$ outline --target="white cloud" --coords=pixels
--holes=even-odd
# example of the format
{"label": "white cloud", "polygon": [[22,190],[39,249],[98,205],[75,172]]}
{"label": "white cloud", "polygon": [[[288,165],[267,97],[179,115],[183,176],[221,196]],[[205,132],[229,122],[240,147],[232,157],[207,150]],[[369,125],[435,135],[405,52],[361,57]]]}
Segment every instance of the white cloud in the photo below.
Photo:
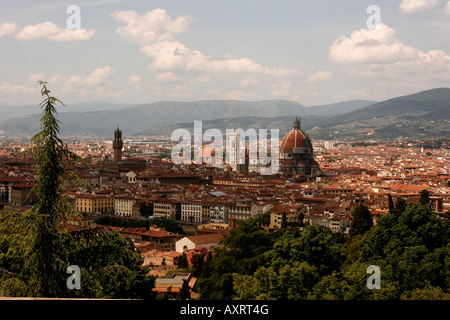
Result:
{"label": "white cloud", "polygon": [[174,35],[185,32],[187,31],[189,24],[193,19],[192,17],[188,16],[183,17],[179,16],[173,21],[164,9],[155,9],[141,16],[133,10],[113,12],[111,15],[116,21],[124,23],[124,26],[119,26],[116,32],[122,37],[143,45],[157,42],[174,40]]}
{"label": "white cloud", "polygon": [[211,80],[210,76],[206,75],[202,75],[198,77],[197,80],[198,83],[206,83],[211,82]]}
{"label": "white cloud", "polygon": [[227,98],[233,100],[256,100],[258,99],[258,95],[256,93],[252,92],[245,91],[241,90],[233,90],[227,94]]}
{"label": "white cloud", "polygon": [[319,70],[320,71],[318,71],[311,75],[307,78],[307,82],[310,83],[328,82],[332,80],[333,76],[331,72]]}
{"label": "white cloud", "polygon": [[445,13],[448,15],[450,15],[450,1],[448,1],[445,8]]}
{"label": "white cloud", "polygon": [[405,45],[395,38],[395,30],[380,22],[374,29],[362,29],[358,31],[354,31],[349,38],[342,36],[337,39],[330,48],[328,56],[332,62],[343,63],[385,63],[394,62],[400,60],[409,60],[417,57],[417,49]]}
{"label": "white cloud", "polygon": [[58,83],[63,77],[62,75],[58,74],[56,75],[55,75],[48,79],[49,84],[52,84],[54,82]]}
{"label": "white cloud", "polygon": [[199,51],[190,49],[175,39],[175,35],[186,32],[193,18],[189,16],[179,16],[173,19],[162,9],[155,9],[142,15],[137,14],[135,11],[120,11],[110,14],[115,20],[124,24],[118,27],[116,31],[122,38],[136,43],[140,46],[141,52],[152,59],[151,68],[155,70],[173,70],[242,73],[258,73],[275,75],[296,74],[297,71],[293,69],[277,68],[271,68],[263,66],[255,62],[248,58],[239,58],[239,59],[228,57],[224,59],[214,59],[213,57],[205,55]]}
{"label": "white cloud", "polygon": [[15,24],[7,23],[3,23],[1,24],[0,25],[0,38],[8,34],[12,33],[16,30],[16,26]]}
{"label": "white cloud", "polygon": [[57,27],[53,22],[47,22],[27,26],[20,32],[16,36],[17,39],[24,40],[44,39],[52,41],[83,41],[88,40],[93,37],[95,32],[94,30],[78,29],[70,30],[65,28],[61,28]]}
{"label": "white cloud", "polygon": [[372,76],[381,76],[385,79],[393,80],[412,81],[418,80],[427,82],[433,80],[450,80],[450,56],[445,52],[441,50],[430,50],[428,53],[406,45],[397,39],[395,35],[395,30],[381,23],[371,30],[363,29],[353,32],[350,37],[340,36],[330,47],[328,55],[330,61],[338,64],[349,65],[352,69],[350,71],[353,75]]}
{"label": "white cloud", "polygon": [[27,94],[35,92],[37,89],[33,87],[28,87],[21,85],[10,84],[9,82],[3,81],[1,82],[0,83],[0,92],[4,92],[6,94]]}
{"label": "white cloud", "polygon": [[222,94],[218,89],[210,88],[205,91],[205,94],[207,97],[211,97],[216,98],[221,97]]}
{"label": "white cloud", "polygon": [[106,83],[109,77],[116,72],[113,68],[108,66],[101,68],[97,68],[88,75],[79,75],[70,77],[66,83],[66,87],[71,87],[78,88],[76,87],[88,88],[92,88]]}
{"label": "white cloud", "polygon": [[439,0],[404,0],[400,3],[399,7],[399,11],[403,13],[414,13],[419,11],[431,9],[439,4]]}
{"label": "white cloud", "polygon": [[173,72],[165,72],[163,73],[159,73],[155,75],[155,79],[156,81],[165,82],[170,82],[178,80],[178,76]]}
{"label": "white cloud", "polygon": [[258,85],[260,83],[258,79],[253,78],[249,77],[247,77],[240,80],[239,83],[242,88],[246,88],[246,87]]}
{"label": "white cloud", "polygon": [[37,73],[35,74],[30,75],[28,79],[33,82],[42,81],[46,81],[44,80],[46,75],[42,73]]}
{"label": "white cloud", "polygon": [[290,95],[290,90],[292,86],[292,83],[290,82],[280,82],[282,83],[278,83],[271,86],[272,89],[271,94],[274,97],[286,97],[289,93]]}
{"label": "white cloud", "polygon": [[141,78],[138,76],[130,76],[129,79],[129,84],[137,84],[141,82]]}

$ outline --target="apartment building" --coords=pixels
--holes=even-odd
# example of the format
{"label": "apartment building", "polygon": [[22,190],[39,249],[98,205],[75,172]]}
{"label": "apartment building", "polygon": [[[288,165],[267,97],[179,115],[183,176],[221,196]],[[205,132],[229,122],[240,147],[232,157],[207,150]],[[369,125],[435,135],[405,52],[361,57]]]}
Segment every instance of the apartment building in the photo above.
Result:
{"label": "apartment building", "polygon": [[154,201],[153,208],[153,215],[156,217],[160,217],[168,219],[176,220],[180,220],[181,218],[181,205],[178,201],[169,199],[159,199]]}
{"label": "apartment building", "polygon": [[81,194],[76,196],[76,210],[83,213],[95,213],[99,212],[104,213],[114,213],[114,198],[109,195],[99,195],[85,194]]}
{"label": "apartment building", "polygon": [[133,206],[137,203],[137,199],[135,197],[127,196],[116,196],[114,199],[114,214],[121,216],[127,216],[129,217],[134,216],[138,216],[140,215],[136,215],[136,210],[133,210]]}

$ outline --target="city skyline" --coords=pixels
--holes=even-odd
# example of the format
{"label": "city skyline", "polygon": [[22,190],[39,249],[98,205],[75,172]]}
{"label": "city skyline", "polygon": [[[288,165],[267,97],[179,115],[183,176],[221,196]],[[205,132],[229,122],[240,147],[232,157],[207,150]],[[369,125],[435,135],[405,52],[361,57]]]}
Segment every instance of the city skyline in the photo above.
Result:
{"label": "city skyline", "polygon": [[[188,101],[209,99],[254,100],[277,99],[295,100],[307,106],[356,99],[381,100],[404,94],[439,87],[448,87],[450,82],[450,45],[447,36],[450,25],[450,2],[433,0],[409,0],[372,3],[368,1],[342,1],[338,3],[299,1],[257,1],[214,3],[203,1],[156,1],[152,2],[111,0],[91,2],[83,1],[76,3],[42,1],[38,4],[26,0],[2,5],[0,17],[0,41],[4,49],[0,55],[1,62],[0,105],[15,105],[34,104],[39,97],[38,80],[48,81],[53,89],[66,104],[101,101],[115,103],[148,103],[165,100]],[[73,13],[67,9],[72,5],[79,6],[79,30],[68,30]],[[379,19],[373,19],[373,11],[367,10],[372,4],[379,7]],[[373,29],[368,28],[374,21],[380,23]]]}

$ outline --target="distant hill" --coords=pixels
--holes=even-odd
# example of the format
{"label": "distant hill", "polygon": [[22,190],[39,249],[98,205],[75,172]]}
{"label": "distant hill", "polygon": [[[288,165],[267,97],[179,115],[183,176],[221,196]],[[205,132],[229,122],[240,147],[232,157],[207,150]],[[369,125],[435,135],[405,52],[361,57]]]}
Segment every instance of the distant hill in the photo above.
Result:
{"label": "distant hill", "polygon": [[[95,111],[114,110],[118,110],[129,107],[133,104],[118,104],[102,102],[92,102],[90,103],[80,103],[68,104],[64,107],[58,108],[58,113],[67,112],[82,112]],[[29,115],[33,115],[39,112],[39,105],[27,105],[25,106],[0,106],[0,122],[11,118],[25,116]]]}
{"label": "distant hill", "polygon": [[[278,129],[280,134],[280,139],[282,139],[285,134],[291,130],[295,119],[295,115],[288,115],[290,116],[274,117],[269,118],[259,117],[246,117],[226,118],[202,121],[202,127],[203,131],[213,128],[218,129],[225,134],[226,129],[241,129],[245,130],[252,128],[256,130],[261,129],[267,129],[269,134],[271,129]],[[179,128],[182,129],[186,129],[193,135],[194,123],[192,122],[184,122],[155,128],[142,131],[135,135],[142,136],[156,136],[163,135],[170,137],[173,131]],[[308,130],[310,128],[315,126],[322,120],[322,116],[312,115],[305,115],[301,117],[301,123],[302,129]]]}
{"label": "distant hill", "polygon": [[[181,102],[165,101],[133,106],[118,110],[82,112],[59,112],[58,119],[62,122],[61,135],[111,135],[118,123],[125,135],[132,135],[147,129],[155,128],[160,126],[189,121],[252,116],[269,117],[292,115],[304,115],[309,114],[307,108],[296,102],[284,100],[246,101],[224,100],[204,100],[192,102]],[[30,137],[39,130],[39,122],[40,114],[13,118],[0,122],[0,134],[12,136]]]}
{"label": "distant hill", "polygon": [[[189,102],[164,101],[147,104],[126,106],[122,108],[118,105],[101,105],[108,110],[80,112],[84,108],[96,108],[88,105],[58,108],[58,119],[62,122],[60,135],[71,136],[111,136],[118,124],[125,136],[142,135],[169,135],[177,128],[193,129],[193,120],[203,120],[203,129],[216,128],[223,130],[227,128],[240,128],[245,130],[249,128],[279,128],[281,134],[292,127],[293,116],[302,116],[302,126],[313,139],[394,139],[401,137],[424,139],[437,138],[449,138],[450,110],[450,88],[438,88],[374,103],[367,100],[355,100],[325,105],[306,107],[297,102],[285,100],[241,101],[229,100],[205,100]],[[40,111],[36,105],[35,114],[8,119],[0,122],[0,135],[29,138],[39,130]],[[75,109],[79,112],[68,111]]]}
{"label": "distant hill", "polygon": [[386,139],[394,139],[400,137],[419,138],[449,138],[450,134],[449,128],[450,120],[450,88],[439,88],[394,98],[352,111],[325,119],[310,131],[311,136],[318,138],[331,139],[348,138],[361,139],[365,138]]}
{"label": "distant hill", "polygon": [[368,106],[377,103],[377,101],[371,100],[351,100],[347,101],[322,105],[307,106],[308,111],[318,115],[327,116],[332,116],[342,114],[348,112]]}

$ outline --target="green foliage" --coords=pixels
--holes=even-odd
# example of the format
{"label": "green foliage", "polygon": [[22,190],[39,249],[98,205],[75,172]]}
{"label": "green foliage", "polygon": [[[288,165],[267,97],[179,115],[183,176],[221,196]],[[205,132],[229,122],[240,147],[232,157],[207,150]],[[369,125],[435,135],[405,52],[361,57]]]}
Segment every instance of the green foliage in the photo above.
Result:
{"label": "green foliage", "polygon": [[[230,235],[232,239],[225,239],[226,247],[222,249],[216,249],[213,255],[208,255],[200,276],[198,289],[203,299],[277,299],[378,300],[418,299],[448,299],[450,284],[450,221],[437,218],[429,205],[412,204],[406,205],[401,199],[397,204],[395,212],[387,214],[379,219],[377,224],[367,231],[347,238],[333,234],[329,229],[319,226],[307,226],[302,233],[289,228],[278,231],[273,234],[265,234],[250,222],[243,224]],[[369,289],[366,284],[369,275],[366,269],[371,265],[378,265],[381,271],[381,289]],[[266,243],[266,252],[241,247],[247,246],[251,239],[257,243]],[[263,241],[267,236],[272,242],[271,246]]]}
{"label": "green foliage", "polygon": [[450,232],[449,223],[436,217],[428,205],[413,204],[409,204],[403,213],[399,216],[388,214],[380,218],[370,237],[361,242],[361,250],[362,258],[366,260],[373,258],[387,258],[401,255],[406,247],[417,246],[423,245],[429,250],[431,250],[445,246],[449,242]]}
{"label": "green foliage", "polygon": [[430,202],[429,194],[428,190],[425,189],[421,191],[420,196],[419,203],[423,205],[431,203]]}
{"label": "green foliage", "polygon": [[232,299],[234,294],[233,277],[233,273],[244,274],[251,274],[256,271],[259,267],[265,263],[265,259],[264,255],[266,251],[271,249],[275,239],[273,235],[258,227],[258,221],[254,219],[250,219],[245,221],[240,222],[239,226],[231,230],[228,236],[223,239],[224,248],[216,248],[213,255],[208,254],[202,267],[200,279],[197,284],[197,289],[200,294],[201,299]]}
{"label": "green foliage", "polygon": [[311,266],[305,262],[297,262],[292,265],[287,264],[277,270],[273,267],[260,267],[252,276],[246,275],[233,274],[234,280],[234,284],[236,293],[235,298],[246,300],[250,299],[263,300],[280,300],[305,299],[308,293],[319,280],[319,275],[316,268]]}
{"label": "green foliage", "polygon": [[167,271],[165,275],[168,276],[170,276],[174,274],[175,273],[189,273],[189,269],[185,268],[176,268],[178,269],[174,269]]}
{"label": "green foliage", "polygon": [[64,105],[61,101],[49,95],[50,91],[47,87],[47,83],[39,81],[42,86],[41,93],[46,98],[41,102],[40,107],[43,108],[41,119],[41,131],[33,136],[30,142],[34,146],[18,155],[21,157],[28,155],[32,156],[37,166],[37,171],[36,178],[37,182],[33,190],[39,199],[38,203],[32,209],[40,215],[46,215],[52,219],[57,219],[72,211],[72,207],[61,193],[64,181],[76,179],[76,175],[71,170],[77,162],[85,163],[83,159],[68,150],[67,147],[58,136],[59,132],[59,121],[54,117],[57,115],[56,106],[57,103]]}
{"label": "green foliage", "polygon": [[304,231],[300,236],[296,236],[296,234],[291,232],[287,232],[273,245],[273,249],[266,253],[266,259],[271,262],[276,268],[280,268],[284,265],[296,262],[306,262],[312,266],[316,267],[320,275],[328,274],[334,270],[338,269],[342,261],[346,257],[345,247],[341,244],[335,244],[332,232],[328,229],[321,226],[307,226]]}
{"label": "green foliage", "polygon": [[389,194],[388,197],[388,203],[389,213],[393,214],[395,209],[395,207],[391,194]]}
{"label": "green foliage", "polygon": [[140,211],[139,209],[141,216],[147,217],[152,216],[153,216],[153,203],[149,203],[147,204],[146,202],[142,202],[140,205]]}
{"label": "green foliage", "polygon": [[194,253],[191,259],[192,267],[192,268],[191,272],[193,277],[197,277],[197,278],[202,274],[203,268],[205,264],[205,254],[202,254]]}
{"label": "green foliage", "polygon": [[[32,138],[33,147],[23,154],[32,154],[38,168],[34,190],[39,195],[39,201],[32,209],[24,213],[0,212],[0,295],[5,296],[110,298],[137,298],[148,299],[154,297],[154,277],[147,275],[148,269],[142,267],[142,259],[133,244],[116,232],[103,232],[99,229],[91,229],[83,233],[69,233],[61,226],[64,219],[73,210],[62,194],[63,181],[74,175],[70,170],[78,158],[68,151],[63,142],[58,138],[59,128],[58,122],[54,116],[56,114],[55,103],[60,101],[50,95],[45,82],[39,82],[42,86],[41,94],[47,98],[41,104],[44,108],[41,120],[41,131]],[[66,271],[69,265],[78,265],[81,271],[81,289],[71,290],[67,287],[68,275]]]}
{"label": "green foliage", "polygon": [[184,235],[185,233],[181,226],[175,221],[170,219],[157,220],[153,221],[132,219],[127,219],[108,216],[103,216],[96,219],[95,222],[96,224],[104,226],[112,226],[124,228],[145,228],[149,229],[150,225],[155,225],[158,227],[163,228],[167,231]]}
{"label": "green foliage", "polygon": [[187,268],[188,266],[188,262],[187,257],[185,253],[183,253],[179,258],[178,256],[177,263],[178,268]]}
{"label": "green foliage", "polygon": [[180,290],[179,296],[179,300],[189,300],[191,299],[191,295],[190,291],[191,289],[186,279],[184,279],[183,282],[182,286]]}
{"label": "green foliage", "polygon": [[249,220],[240,222],[239,227],[230,230],[229,236],[225,237],[222,241],[226,248],[230,249],[233,253],[233,256],[240,260],[245,258],[258,256],[268,250],[272,246],[273,242],[272,236],[266,231],[259,228],[255,219],[251,219]]}
{"label": "green foliage", "polygon": [[133,219],[127,219],[108,216],[102,216],[95,219],[95,223],[98,225],[105,226],[111,226],[125,228],[144,228],[144,227],[148,229],[151,223],[149,221]]}
{"label": "green foliage", "polygon": [[152,221],[151,224],[155,225],[158,227],[163,228],[167,231],[174,233],[180,234],[181,235],[185,235],[185,233],[183,229],[176,221],[169,219],[165,219],[157,221]]}
{"label": "green foliage", "polygon": [[370,230],[373,225],[373,220],[370,212],[366,205],[359,205],[357,206],[356,206],[352,214],[352,222],[350,226],[350,236],[361,235]]}

